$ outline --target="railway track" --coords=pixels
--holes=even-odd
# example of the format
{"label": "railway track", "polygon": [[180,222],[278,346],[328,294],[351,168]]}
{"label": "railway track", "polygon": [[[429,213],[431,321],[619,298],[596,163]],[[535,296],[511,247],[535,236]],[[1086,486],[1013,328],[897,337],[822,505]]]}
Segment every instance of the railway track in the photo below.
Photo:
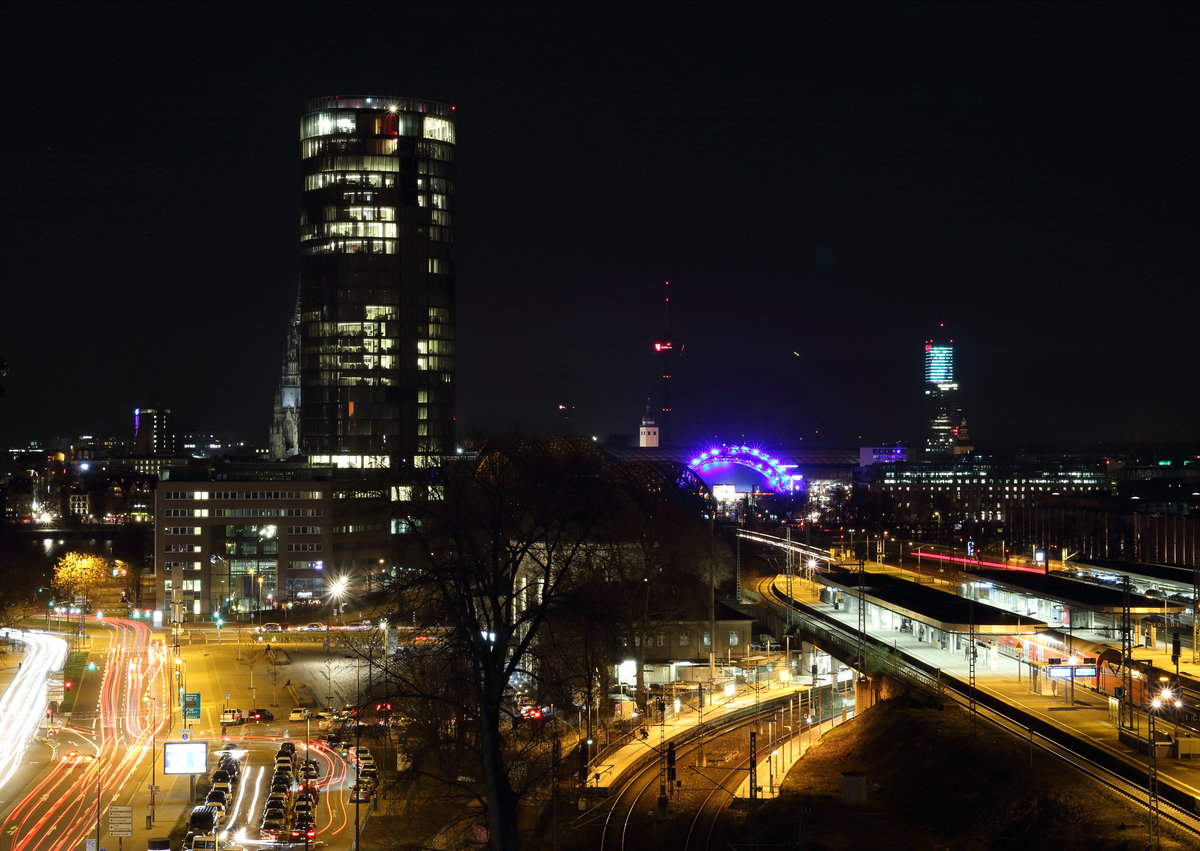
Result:
{"label": "railway track", "polygon": [[[726,818],[739,786],[747,777],[750,761],[749,749],[750,731],[758,731],[763,742],[766,723],[785,702],[777,698],[744,711],[740,716],[705,725],[702,734],[696,730],[674,740],[676,784],[670,784],[663,755],[667,744],[664,740],[647,747],[647,756],[625,775],[609,797],[577,822],[600,821],[599,848],[603,851],[625,851],[650,847],[693,849],[722,847],[730,818]],[[801,736],[807,725],[792,733]],[[703,766],[699,757],[703,747]]]}

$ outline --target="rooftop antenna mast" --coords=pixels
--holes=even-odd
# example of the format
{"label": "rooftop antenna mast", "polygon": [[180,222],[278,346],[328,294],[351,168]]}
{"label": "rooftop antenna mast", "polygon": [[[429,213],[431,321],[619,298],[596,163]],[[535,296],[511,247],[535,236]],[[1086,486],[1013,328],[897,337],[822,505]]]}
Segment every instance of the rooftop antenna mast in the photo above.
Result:
{"label": "rooftop antenna mast", "polygon": [[659,360],[661,368],[661,415],[659,423],[659,439],[661,444],[670,443],[674,437],[671,425],[671,413],[672,413],[670,388],[672,376],[672,363],[677,351],[682,352],[683,346],[675,344],[670,333],[669,311],[671,298],[670,289],[670,281],[664,281],[664,329],[662,334],[652,345],[653,354]]}

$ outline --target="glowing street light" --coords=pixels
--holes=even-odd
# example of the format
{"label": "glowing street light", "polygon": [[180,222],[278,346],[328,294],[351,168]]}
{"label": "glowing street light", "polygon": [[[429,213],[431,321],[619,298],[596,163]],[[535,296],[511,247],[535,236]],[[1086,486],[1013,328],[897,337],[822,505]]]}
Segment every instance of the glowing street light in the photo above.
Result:
{"label": "glowing street light", "polygon": [[340,621],[343,603],[347,595],[349,584],[349,579],[345,576],[340,576],[333,581],[329,586],[329,595],[330,599],[336,606],[336,613]]}
{"label": "glowing street light", "polygon": [[1150,768],[1148,782],[1150,819],[1150,837],[1149,848],[1157,850],[1160,846],[1159,823],[1159,802],[1157,752],[1158,752],[1155,724],[1156,712],[1166,708],[1180,709],[1184,704],[1169,686],[1165,686],[1151,698],[1149,711],[1147,711],[1150,758]]}

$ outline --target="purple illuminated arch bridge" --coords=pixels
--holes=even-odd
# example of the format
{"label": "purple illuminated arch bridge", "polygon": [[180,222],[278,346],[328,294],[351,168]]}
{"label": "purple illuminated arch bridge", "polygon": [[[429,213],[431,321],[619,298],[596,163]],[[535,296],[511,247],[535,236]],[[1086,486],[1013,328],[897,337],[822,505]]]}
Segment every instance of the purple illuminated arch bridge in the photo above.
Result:
{"label": "purple illuminated arch bridge", "polygon": [[722,445],[717,447],[707,449],[694,456],[688,465],[691,470],[699,475],[717,468],[734,464],[743,466],[754,470],[764,478],[770,490],[782,494],[791,494],[797,489],[792,474],[786,470],[780,460],[755,447],[747,445]]}

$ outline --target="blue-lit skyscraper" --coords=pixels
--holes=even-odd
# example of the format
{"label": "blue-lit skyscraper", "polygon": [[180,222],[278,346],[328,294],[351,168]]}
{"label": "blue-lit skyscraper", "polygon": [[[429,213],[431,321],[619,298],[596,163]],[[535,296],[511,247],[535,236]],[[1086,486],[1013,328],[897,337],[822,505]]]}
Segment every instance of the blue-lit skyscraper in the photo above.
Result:
{"label": "blue-lit skyscraper", "polygon": [[958,385],[955,379],[953,340],[938,340],[930,339],[925,342],[924,379],[928,418],[928,431],[926,441],[926,453],[934,455],[950,455],[969,450],[964,417],[958,403]]}

